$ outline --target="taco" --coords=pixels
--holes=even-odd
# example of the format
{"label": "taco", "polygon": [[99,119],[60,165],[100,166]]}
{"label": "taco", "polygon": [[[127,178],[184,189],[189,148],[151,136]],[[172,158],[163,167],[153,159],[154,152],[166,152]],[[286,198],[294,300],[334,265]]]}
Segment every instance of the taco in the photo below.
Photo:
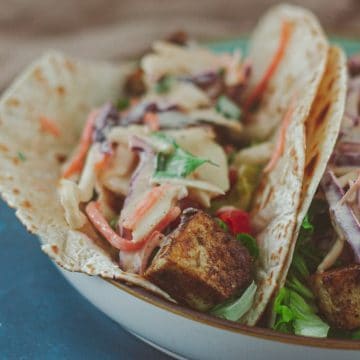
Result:
{"label": "taco", "polygon": [[[231,320],[255,325],[283,283],[292,260],[298,231],[333,149],[342,117],[345,89],[343,71],[345,67],[342,51],[330,47],[318,22],[312,14],[298,7],[283,5],[270,10],[260,21],[253,35],[248,58],[244,58],[239,50],[225,54],[216,54],[196,44],[182,33],[154,43],[150,52],[144,55],[138,64],[113,65],[76,60],[54,52],[45,55],[25,72],[3,96],[0,105],[0,192],[28,229],[40,237],[43,251],[65,269],[122,281],[144,288],[172,301]],[[324,103],[328,104],[328,111],[318,120],[324,111]],[[332,88],[323,95],[325,86]]]}
{"label": "taco", "polygon": [[[283,270],[283,275],[273,307],[272,326],[278,330],[296,334],[322,337],[335,336],[358,339],[360,324],[360,268],[359,264],[360,238],[359,194],[360,182],[359,141],[360,137],[358,115],[359,92],[358,87],[359,79],[357,70],[358,62],[357,57],[351,58],[348,63],[348,74],[345,69],[345,58],[339,49],[333,48],[330,53],[326,72],[319,89],[311,114],[306,125],[308,133],[313,134],[306,155],[305,180],[303,184],[303,199],[298,216],[298,228],[294,235],[295,243]],[[318,139],[323,139],[321,147],[314,151],[318,143]],[[338,122],[341,117],[340,132]],[[346,87],[348,75],[350,79]],[[345,85],[346,91],[342,90]]]}

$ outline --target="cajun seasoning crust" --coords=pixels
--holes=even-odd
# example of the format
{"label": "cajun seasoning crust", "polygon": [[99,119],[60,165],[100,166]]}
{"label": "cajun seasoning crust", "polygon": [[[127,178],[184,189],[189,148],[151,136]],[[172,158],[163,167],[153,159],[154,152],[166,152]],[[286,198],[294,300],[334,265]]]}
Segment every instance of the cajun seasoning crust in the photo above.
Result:
{"label": "cajun seasoning crust", "polygon": [[189,305],[191,307],[202,311],[206,311],[215,305],[224,301],[231,296],[239,294],[250,282],[252,277],[251,271],[252,261],[247,249],[231,236],[223,231],[214,219],[202,211],[194,210],[182,219],[182,223],[169,237],[145,273],[146,278],[166,291],[180,303]]}
{"label": "cajun seasoning crust", "polygon": [[360,327],[360,265],[352,265],[347,267],[325,272],[320,274],[316,274],[312,276],[312,288],[318,301],[319,308],[329,322],[336,327],[343,329],[351,330]]}

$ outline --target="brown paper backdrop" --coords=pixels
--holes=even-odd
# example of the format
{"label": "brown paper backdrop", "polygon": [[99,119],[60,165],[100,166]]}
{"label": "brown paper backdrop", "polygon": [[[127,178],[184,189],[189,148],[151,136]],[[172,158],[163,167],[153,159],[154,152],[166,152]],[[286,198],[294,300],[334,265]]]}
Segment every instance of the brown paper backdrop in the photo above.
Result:
{"label": "brown paper backdrop", "polygon": [[[20,69],[45,50],[51,48],[62,50],[74,55],[98,59],[110,59],[115,60],[136,55],[148,45],[152,40],[176,29],[185,29],[192,35],[203,40],[233,37],[249,32],[260,14],[269,6],[280,1],[249,0],[101,0],[0,0],[0,89],[3,89]],[[308,7],[319,16],[325,29],[331,33],[360,38],[360,0],[305,0],[301,1],[287,1]]]}

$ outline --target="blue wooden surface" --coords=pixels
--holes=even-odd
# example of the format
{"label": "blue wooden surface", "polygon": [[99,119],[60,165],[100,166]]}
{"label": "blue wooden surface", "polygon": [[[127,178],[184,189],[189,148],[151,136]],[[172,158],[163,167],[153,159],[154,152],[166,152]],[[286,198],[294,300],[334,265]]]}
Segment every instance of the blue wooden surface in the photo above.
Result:
{"label": "blue wooden surface", "polygon": [[15,216],[13,211],[0,201],[0,359],[144,359],[170,359],[129,334],[116,323],[111,320],[98,310],[68,284],[46,256],[41,251],[36,237],[26,232]]}

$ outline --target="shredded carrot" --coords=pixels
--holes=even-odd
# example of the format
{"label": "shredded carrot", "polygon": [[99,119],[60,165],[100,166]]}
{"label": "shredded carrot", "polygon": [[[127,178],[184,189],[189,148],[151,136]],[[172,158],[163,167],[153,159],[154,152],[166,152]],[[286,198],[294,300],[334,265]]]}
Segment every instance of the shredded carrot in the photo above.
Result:
{"label": "shredded carrot", "polygon": [[295,104],[294,97],[293,97],[290,102],[289,106],[284,116],[280,130],[279,136],[277,140],[277,143],[274,151],[273,152],[270,160],[266,166],[263,171],[266,173],[270,172],[275,166],[277,162],[283,153],[285,144],[286,133],[295,109]]}
{"label": "shredded carrot", "polygon": [[292,22],[284,20],[281,26],[281,32],[279,41],[277,49],[269,65],[260,81],[249,96],[245,102],[244,107],[244,111],[247,112],[252,108],[255,103],[259,101],[269,82],[269,81],[277,69],[284,55],[289,42],[290,37],[292,33],[293,27]]}
{"label": "shredded carrot", "polygon": [[99,203],[93,201],[88,204],[85,209],[87,215],[89,219],[94,226],[103,237],[114,247],[119,250],[124,251],[135,251],[141,249],[144,245],[147,242],[153,237],[155,233],[157,234],[164,230],[164,229],[180,215],[181,211],[180,207],[175,207],[171,208],[161,221],[153,228],[151,234],[136,242],[126,239],[118,235],[111,227],[101,212],[99,207]]}
{"label": "shredded carrot", "polygon": [[89,115],[85,125],[81,136],[80,143],[79,147],[76,153],[73,157],[63,173],[63,178],[68,178],[72,175],[81,171],[84,165],[87,153],[92,142],[92,135],[94,123],[97,115],[98,111],[94,110]]}
{"label": "shredded carrot", "polygon": [[61,134],[61,132],[57,124],[52,120],[45,116],[41,115],[39,119],[40,121],[40,126],[42,131],[45,132],[46,132],[54,136],[55,137],[59,137]]}
{"label": "shredded carrot", "polygon": [[157,186],[151,189],[151,190],[147,195],[137,206],[134,211],[133,215],[124,221],[123,227],[130,230],[134,229],[136,225],[144,216],[156,203],[163,195],[167,189],[168,189],[169,185],[165,184],[163,185]]}
{"label": "shredded carrot", "polygon": [[100,172],[107,168],[110,162],[112,154],[110,153],[104,153],[99,161],[97,161],[94,165],[95,170],[96,172]]}
{"label": "shredded carrot", "polygon": [[153,112],[146,112],[144,118],[144,123],[147,124],[152,131],[158,131],[160,127],[159,122],[159,118],[157,114]]}
{"label": "shredded carrot", "polygon": [[91,222],[101,235],[114,247],[119,250],[124,251],[134,251],[138,250],[143,247],[147,239],[147,237],[140,241],[135,242],[126,239],[118,235],[111,227],[101,212],[99,208],[99,203],[95,202],[91,202],[86,206],[85,210],[88,217]]}

